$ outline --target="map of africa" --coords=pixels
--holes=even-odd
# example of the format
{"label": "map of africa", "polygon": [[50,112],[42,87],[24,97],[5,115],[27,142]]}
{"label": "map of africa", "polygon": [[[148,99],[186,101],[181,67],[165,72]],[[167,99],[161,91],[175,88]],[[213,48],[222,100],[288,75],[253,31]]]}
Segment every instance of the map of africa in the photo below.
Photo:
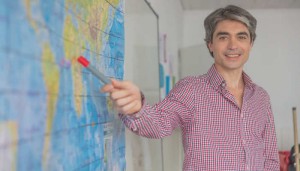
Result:
{"label": "map of africa", "polygon": [[103,84],[87,70],[80,65],[76,60],[78,56],[84,56],[100,71],[110,78],[123,79],[124,59],[124,0],[118,0],[0,0],[0,134],[0,171],[18,170],[23,171],[38,171],[42,170],[59,171],[87,170],[114,171],[125,170],[125,137],[124,128],[113,109],[111,102],[107,94],[100,93],[100,89]]}

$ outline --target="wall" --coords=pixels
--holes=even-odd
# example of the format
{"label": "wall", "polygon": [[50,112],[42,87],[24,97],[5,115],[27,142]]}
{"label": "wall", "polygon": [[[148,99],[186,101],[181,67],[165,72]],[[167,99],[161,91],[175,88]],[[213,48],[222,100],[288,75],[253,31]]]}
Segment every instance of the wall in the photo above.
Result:
{"label": "wall", "polygon": [[[182,45],[183,23],[183,11],[181,5],[180,0],[151,0],[150,2],[155,10],[159,16],[159,29],[161,34],[167,34],[167,38],[166,47],[167,51],[173,59],[175,68],[179,66],[177,60],[179,49]],[[164,171],[178,171],[182,170],[182,166],[183,158],[182,152],[181,133],[179,129],[173,132],[172,136],[167,137],[163,139]],[[173,73],[178,76],[177,72]]]}
{"label": "wall", "polygon": [[[254,44],[249,60],[245,67],[245,71],[250,75],[255,82],[265,88],[270,94],[275,120],[278,143],[279,149],[284,150],[289,150],[293,144],[292,109],[294,106],[298,108],[298,123],[300,123],[300,89],[299,91],[300,83],[300,55],[300,22],[299,18],[300,14],[300,9],[259,9],[255,10],[248,10],[258,19],[257,34],[257,39]],[[181,51],[183,55],[180,60],[184,60],[184,57],[192,55],[201,58],[199,66],[199,73],[206,73],[203,69],[211,65],[212,60],[205,49],[204,38],[204,32],[203,24],[204,18],[208,15],[210,11],[197,11],[185,12],[184,16],[183,43]]]}
{"label": "wall", "polygon": [[[144,1],[136,0],[127,0],[127,5],[125,19],[125,79],[134,82],[142,90],[146,97],[148,103],[153,104],[153,102],[159,100],[159,72],[158,65],[159,61],[158,54],[158,40],[157,19],[151,10]],[[138,136],[126,129],[126,170],[135,171],[150,171],[155,170],[159,171],[162,170],[161,140],[154,140],[145,138]]]}
{"label": "wall", "polygon": [[[181,132],[178,130],[174,131],[173,135],[162,140],[162,145],[161,147],[161,140],[146,140],[136,136],[127,130],[126,131],[126,152],[127,170],[134,171],[158,171],[161,169],[158,165],[162,164],[164,171],[178,171],[182,170],[182,155]],[[183,13],[180,2],[179,0],[166,0],[162,1],[158,0],[151,0],[150,2],[152,7],[159,14],[159,30],[161,34],[167,34],[168,37],[167,42],[167,51],[174,59],[174,66],[177,67],[177,57],[179,49],[181,46],[183,29],[182,25],[183,17]],[[124,79],[139,82],[135,80],[138,76],[134,69],[140,67],[139,62],[130,54],[134,53],[132,47],[137,45],[133,45],[139,41],[142,46],[143,39],[143,35],[138,31],[127,26],[129,25],[135,25],[139,17],[128,19],[129,15],[125,14],[125,67],[125,72]],[[128,2],[133,0],[125,0],[125,8],[130,8],[129,4]],[[158,155],[153,152],[163,152],[163,159]],[[131,146],[134,144],[138,144],[138,146]],[[142,23],[146,26],[147,28],[147,23]],[[158,162],[161,158],[162,163]],[[148,72],[153,73],[150,69]],[[147,163],[151,163],[150,167]],[[148,146],[151,148],[144,148]],[[147,35],[147,32],[143,33]]]}

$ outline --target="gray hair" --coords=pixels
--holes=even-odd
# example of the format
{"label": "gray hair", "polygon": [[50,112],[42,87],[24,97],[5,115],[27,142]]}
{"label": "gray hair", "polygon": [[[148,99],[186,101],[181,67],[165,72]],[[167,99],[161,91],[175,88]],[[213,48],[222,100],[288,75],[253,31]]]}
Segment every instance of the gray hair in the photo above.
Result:
{"label": "gray hair", "polygon": [[[254,42],[254,41],[256,37],[256,33],[255,33],[257,22],[256,20],[249,12],[242,8],[233,5],[229,5],[224,8],[220,8],[216,10],[207,16],[204,22],[204,25],[206,33],[205,41],[207,46],[212,40],[213,34],[215,30],[218,23],[219,22],[225,20],[233,20],[238,21],[244,24],[248,28],[252,42]],[[212,52],[210,52],[212,56],[213,56]]]}

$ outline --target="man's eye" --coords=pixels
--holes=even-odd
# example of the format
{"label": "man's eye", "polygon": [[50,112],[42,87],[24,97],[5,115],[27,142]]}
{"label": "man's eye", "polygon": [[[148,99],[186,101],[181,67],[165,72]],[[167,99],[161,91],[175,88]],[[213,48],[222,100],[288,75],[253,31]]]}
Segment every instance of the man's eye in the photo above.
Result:
{"label": "man's eye", "polygon": [[219,40],[224,40],[228,38],[225,36],[221,36],[220,35]]}
{"label": "man's eye", "polygon": [[243,40],[247,39],[247,36],[239,36],[239,39]]}

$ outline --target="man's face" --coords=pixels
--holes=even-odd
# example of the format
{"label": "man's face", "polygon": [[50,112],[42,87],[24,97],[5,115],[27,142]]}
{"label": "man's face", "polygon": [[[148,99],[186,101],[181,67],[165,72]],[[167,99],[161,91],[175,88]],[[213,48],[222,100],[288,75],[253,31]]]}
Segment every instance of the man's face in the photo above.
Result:
{"label": "man's face", "polygon": [[242,23],[237,21],[231,20],[223,20],[218,23],[215,30],[213,34],[212,42],[208,44],[209,49],[213,54],[215,62],[215,66],[220,70],[225,71],[242,70],[244,65],[249,57],[249,53],[252,47],[252,43],[249,31],[246,26]]}

